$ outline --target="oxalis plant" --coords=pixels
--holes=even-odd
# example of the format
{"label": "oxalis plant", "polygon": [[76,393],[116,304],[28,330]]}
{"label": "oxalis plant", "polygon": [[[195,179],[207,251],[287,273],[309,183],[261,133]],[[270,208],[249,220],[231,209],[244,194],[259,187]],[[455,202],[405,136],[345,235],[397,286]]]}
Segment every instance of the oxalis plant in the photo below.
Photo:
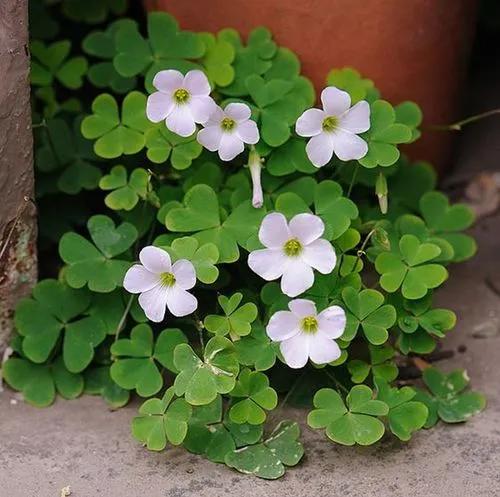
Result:
{"label": "oxalis plant", "polygon": [[[463,422],[485,407],[484,396],[469,389],[465,370],[443,373],[424,360],[455,325],[454,312],[433,306],[433,292],[447,281],[452,265],[468,259],[477,251],[473,238],[461,232],[473,223],[473,212],[436,191],[436,174],[428,162],[409,163],[398,146],[418,140],[422,115],[414,102],[392,104],[383,99],[373,83],[351,68],[332,69],[319,96],[300,70],[299,60],[289,49],[277,46],[267,28],[255,28],[245,41],[231,28],[215,34],[183,31],[168,13],[151,12],[144,27],[131,18],[111,19],[126,8],[124,1],[88,2],[84,10],[68,0],[57,6],[34,2],[32,57],[33,102],[42,269],[47,275],[17,307],[11,357],[2,366],[4,380],[34,406],[49,406],[58,394],[70,400],[84,393],[102,396],[113,410],[125,406],[133,395],[144,400],[131,424],[132,436],[151,451],[161,451],[171,444],[248,474],[275,480],[300,461],[304,453],[298,423],[284,419],[283,404],[300,405],[308,427],[323,431],[333,444],[371,446],[386,434],[407,442],[417,431],[437,424]],[[404,372],[416,356],[424,355],[422,379],[411,384]],[[53,260],[56,244],[60,260]]]}

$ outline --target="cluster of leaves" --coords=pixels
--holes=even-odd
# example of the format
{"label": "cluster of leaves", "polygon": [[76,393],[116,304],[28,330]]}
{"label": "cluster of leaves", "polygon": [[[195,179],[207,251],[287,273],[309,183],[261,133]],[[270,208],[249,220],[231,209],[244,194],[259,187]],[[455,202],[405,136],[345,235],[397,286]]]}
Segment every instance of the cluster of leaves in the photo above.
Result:
{"label": "cluster of leaves", "polygon": [[[464,391],[469,381],[463,371],[446,375],[431,367],[422,373],[430,393],[408,386],[398,388],[398,365],[405,364],[407,354],[428,354],[455,324],[454,312],[432,306],[432,291],[444,283],[450,265],[470,258],[476,250],[474,240],[463,232],[474,220],[468,207],[450,204],[445,195],[436,191],[436,175],[427,163],[410,164],[400,153],[398,145],[416,140],[422,116],[417,106],[409,101],[393,106],[382,98],[372,82],[350,68],[331,70],[326,82],[348,91],[353,102],[368,100],[371,110],[371,128],[362,136],[368,143],[368,154],[357,163],[336,161],[318,171],[307,158],[304,139],[294,134],[295,119],[317,99],[312,84],[300,72],[300,62],[290,50],[277,46],[267,28],[255,28],[245,42],[230,28],[216,34],[184,32],[167,13],[149,13],[145,26],[123,17],[95,30],[92,26],[127,9],[125,0],[90,1],[64,0],[57,9],[51,2],[32,1],[33,106],[36,126],[37,199],[40,206],[42,272],[48,275],[19,306],[14,317],[18,333],[11,344],[15,354],[3,365],[4,380],[35,406],[49,406],[57,395],[73,399],[84,392],[102,396],[113,409],[125,405],[132,394],[146,398],[132,424],[132,435],[150,450],[159,451],[171,443],[243,472],[274,480],[303,456],[297,423],[282,420],[270,434],[265,428],[278,404],[278,393],[288,392],[288,401],[312,407],[307,423],[314,429],[323,429],[333,442],[347,445],[376,443],[387,431],[405,442],[419,429],[432,426],[439,418],[445,422],[462,422],[485,406],[482,395]],[[334,245],[339,263],[331,275],[315,275],[315,284],[301,297],[313,300],[319,309],[338,304],[347,312],[347,327],[338,342],[343,352],[338,360],[321,368],[310,364],[298,379],[284,366],[277,344],[271,343],[264,329],[271,315],[289,303],[276,282],[265,283],[248,270],[246,253],[259,246],[258,229],[266,212],[279,211],[289,218],[304,211],[320,215],[326,226],[324,237]],[[146,98],[156,71],[169,68],[181,70],[202,69],[209,77],[217,102],[240,101],[250,105],[262,137],[255,149],[266,165],[262,175],[264,206],[257,209],[251,206],[251,184],[244,156],[223,164],[214,153],[204,152],[193,136],[183,139],[145,118]],[[168,251],[174,261],[187,258],[195,266],[199,307],[196,314],[179,320],[167,314],[167,325],[149,325],[135,298],[122,290],[123,275],[137,258],[139,248],[152,243]],[[63,265],[53,259],[56,245]]]}

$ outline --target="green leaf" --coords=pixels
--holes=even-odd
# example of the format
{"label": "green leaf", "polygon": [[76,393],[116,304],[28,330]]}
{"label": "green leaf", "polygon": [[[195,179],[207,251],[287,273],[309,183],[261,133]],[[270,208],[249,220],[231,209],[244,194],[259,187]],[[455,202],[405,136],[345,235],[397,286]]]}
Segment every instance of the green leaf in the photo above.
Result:
{"label": "green leaf", "polygon": [[436,288],[446,280],[448,273],[443,266],[428,262],[440,255],[441,250],[437,245],[430,243],[421,243],[415,235],[403,235],[399,242],[399,252],[384,252],[378,255],[375,262],[375,267],[380,276],[380,284],[385,291],[392,293],[400,288],[404,298],[415,300],[424,297],[430,289]]}
{"label": "green leaf", "polygon": [[163,123],[153,127],[145,133],[145,145],[147,149],[147,156],[150,161],[159,164],[166,162],[169,158],[172,166],[178,170],[183,170],[190,167],[193,160],[200,156],[203,149],[201,145],[197,142],[195,133],[189,137],[185,138],[169,131]]}
{"label": "green leaf", "polygon": [[147,91],[153,91],[152,80],[156,73],[165,69],[174,69],[184,72],[194,69],[200,69],[200,66],[192,61],[203,56],[205,52],[205,45],[201,36],[187,31],[181,31],[176,20],[168,14],[163,12],[153,12],[148,14],[147,24],[148,38],[146,39],[141,35],[137,26],[131,25],[126,25],[119,28],[115,34],[116,54],[113,60],[117,72],[125,77],[130,77],[145,73],[146,87]]}
{"label": "green leaf", "polygon": [[388,420],[391,431],[400,439],[404,441],[408,441],[414,432],[424,427],[428,416],[428,409],[424,403],[413,400],[417,392],[413,388],[406,386],[399,389],[390,387],[385,379],[379,378],[374,379],[377,391],[377,399],[386,403],[389,407]]}
{"label": "green leaf", "polygon": [[151,126],[146,116],[146,96],[140,92],[132,91],[122,101],[121,113],[115,99],[112,95],[104,93],[95,98],[92,104],[92,115],[88,116],[82,121],[81,130],[84,137],[95,141],[94,150],[98,156],[108,159],[117,158],[123,154],[128,155],[137,153],[145,147],[145,131]]}
{"label": "green leaf", "polygon": [[183,399],[177,399],[173,400],[174,394],[173,387],[169,387],[162,398],[151,398],[145,401],[139,409],[139,416],[134,417],[132,424],[132,435],[150,450],[157,451],[161,451],[166,447],[167,441],[173,445],[180,445],[183,441],[187,433],[188,425],[188,421],[192,412],[191,406]]}
{"label": "green leaf", "polygon": [[424,382],[434,396],[437,407],[437,413],[440,419],[447,423],[454,423],[466,421],[471,417],[483,410],[486,404],[485,396],[480,393],[471,391],[464,391],[469,383],[469,378],[464,370],[456,370],[446,375],[435,368],[426,368],[423,373],[423,378]]}
{"label": "green leaf", "polygon": [[229,393],[234,387],[239,370],[239,365],[235,355],[234,344],[224,337],[214,337],[208,341],[205,348],[203,362],[188,344],[181,344],[176,347],[174,353],[174,365],[180,372],[176,377],[174,385],[176,395],[180,396],[184,395],[187,402],[193,405],[203,405],[208,404],[216,398],[218,393]]}
{"label": "green leaf", "polygon": [[252,329],[250,334],[243,337],[234,343],[238,359],[241,365],[251,366],[258,371],[264,371],[269,369],[275,364],[276,360],[277,351],[279,344],[271,342],[268,337],[262,324],[254,322],[252,325]]}
{"label": "green leaf", "polygon": [[218,296],[219,303],[226,316],[212,315],[205,316],[204,324],[205,328],[210,332],[220,336],[224,336],[228,334],[234,341],[239,337],[248,335],[251,331],[251,323],[257,318],[258,310],[256,305],[248,302],[238,308],[242,298],[242,293],[236,293],[229,298],[222,296]]}
{"label": "green leaf", "polygon": [[2,365],[2,375],[6,382],[13,388],[22,392],[24,400],[29,403],[38,407],[45,407],[51,404],[55,400],[56,391],[62,396],[68,399],[72,399],[77,397],[83,392],[83,379],[81,375],[72,373],[67,370],[64,365],[60,357],[52,364],[35,364],[23,358],[11,357]]}
{"label": "green leaf", "polygon": [[234,389],[230,393],[231,397],[236,398],[236,402],[232,406],[229,412],[229,416],[232,421],[239,424],[246,423],[254,425],[259,425],[264,423],[266,418],[266,410],[271,410],[276,407],[278,398],[275,390],[269,386],[269,380],[265,374],[255,371],[253,372],[246,368],[241,371]]}
{"label": "green leaf", "polygon": [[306,143],[303,139],[292,138],[284,144],[272,150],[266,164],[266,171],[275,176],[283,176],[294,173],[296,171],[309,174],[317,172],[317,168],[312,164],[307,156],[305,149]]}
{"label": "green leaf", "polygon": [[83,83],[83,77],[88,68],[87,60],[83,57],[76,57],[68,58],[71,50],[71,42],[67,40],[59,41],[47,46],[42,41],[36,40],[31,43],[30,50],[32,55],[31,74],[31,84],[38,86],[49,86],[53,84],[54,79],[58,80],[62,85],[70,89],[77,89],[81,87]]}
{"label": "green leaf", "polygon": [[342,291],[342,298],[347,307],[347,324],[342,339],[349,341],[353,340],[360,325],[369,343],[376,345],[380,345],[386,342],[388,338],[388,330],[396,323],[396,311],[392,305],[384,305],[384,297],[380,292],[371,289],[367,289],[357,292],[354,288],[348,287]]}
{"label": "green leaf", "polygon": [[334,86],[345,91],[350,95],[352,105],[362,100],[366,100],[372,102],[379,97],[379,93],[372,80],[362,78],[358,71],[350,67],[346,67],[341,69],[332,69],[327,76],[327,84]]}
{"label": "green leaf", "polygon": [[351,375],[351,380],[355,383],[362,383],[368,376],[371,371],[374,378],[381,378],[389,382],[393,381],[398,376],[398,369],[393,360],[395,353],[393,348],[387,345],[383,346],[377,346],[369,345],[370,359],[370,364],[357,359],[348,362],[347,367]]}
{"label": "green leaf", "polygon": [[265,479],[276,479],[282,476],[285,472],[285,466],[295,466],[301,460],[304,451],[302,445],[298,440],[300,433],[299,425],[295,422],[287,421],[282,421],[275,429],[266,440],[258,444],[246,446],[228,453],[225,458],[226,465],[246,474],[252,474]]}
{"label": "green leaf", "polygon": [[200,37],[205,45],[205,53],[201,61],[205,69],[208,79],[213,84],[220,87],[228,86],[234,80],[235,72],[232,66],[233,61],[235,57],[235,49],[233,45],[227,41],[219,34],[217,37],[210,33],[200,33]]}
{"label": "green leaf", "polygon": [[123,253],[134,243],[138,235],[134,226],[125,222],[116,227],[114,223],[108,216],[97,215],[90,218],[87,225],[93,244],[80,235],[72,232],[64,234],[59,243],[59,253],[64,262],[68,265],[65,269],[65,279],[72,288],[83,288],[86,284],[91,291],[106,293],[113,291],[117,286],[121,286],[125,273],[130,265],[129,261],[113,259],[114,257]]}
{"label": "green leaf", "polygon": [[315,409],[308,414],[308,424],[313,428],[326,428],[326,434],[333,441],[345,445],[370,445],[376,442],[383,436],[385,429],[384,424],[375,416],[384,416],[388,414],[389,409],[386,403],[379,400],[373,400],[373,393],[370,388],[364,385],[357,385],[352,388],[346,399],[347,407],[337,391],[327,388],[320,389],[315,395],[313,400]]}
{"label": "green leaf", "polygon": [[113,381],[110,374],[110,368],[107,366],[101,366],[96,368],[85,370],[85,393],[93,395],[101,395],[103,398],[111,408],[116,409],[124,406],[129,402],[130,394],[128,390],[122,388]]}
{"label": "green leaf", "polygon": [[113,167],[108,175],[103,176],[99,182],[100,189],[105,191],[112,190],[112,192],[106,195],[105,200],[106,206],[114,210],[122,210],[130,211],[136,206],[140,199],[146,200],[148,196],[150,185],[150,175],[144,168],[137,168],[133,170],[129,177],[126,169],[123,165],[118,165]]}
{"label": "green leaf", "polygon": [[82,3],[78,0],[63,0],[62,8],[64,15],[73,20],[83,22],[90,24],[97,24],[105,21],[109,14],[113,14],[117,16],[124,14],[128,6],[127,0],[88,0],[84,3]]}

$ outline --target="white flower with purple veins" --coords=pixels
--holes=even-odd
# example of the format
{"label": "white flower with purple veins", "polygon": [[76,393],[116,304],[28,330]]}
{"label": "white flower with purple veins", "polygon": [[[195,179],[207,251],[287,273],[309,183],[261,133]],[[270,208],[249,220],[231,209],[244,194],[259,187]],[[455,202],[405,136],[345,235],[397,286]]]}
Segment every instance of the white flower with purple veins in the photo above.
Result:
{"label": "white flower with purple veins", "polygon": [[166,308],[176,317],[181,317],[190,314],[196,310],[198,303],[196,297],[187,291],[195,286],[196,280],[196,275],[194,267],[190,261],[182,259],[172,264],[170,256],[166,251],[154,246],[147,246],[141,250],[139,257],[141,264],[135,264],[127,272],[124,279],[123,286],[129,293],[140,294],[138,300],[148,319],[155,322],[160,322],[164,319]]}
{"label": "white flower with purple veins", "polygon": [[204,129],[200,130],[197,136],[198,142],[206,148],[213,152],[217,151],[220,158],[224,161],[230,161],[243,152],[245,143],[250,144],[256,144],[259,140],[259,132],[256,123],[250,119],[251,111],[248,105],[241,103],[230,103],[223,109],[217,106],[206,123],[203,124]]}
{"label": "white flower with purple veins", "polygon": [[284,215],[280,213],[272,213],[265,216],[259,230],[259,240],[267,248],[253,251],[249,254],[248,264],[251,269],[265,280],[269,281],[281,278],[281,289],[283,293],[291,297],[295,297],[310,288],[314,282],[313,268],[323,274],[328,274],[332,272],[336,264],[336,256],[333,246],[327,240],[320,238],[324,231],[324,223],[318,216],[307,213],[295,215],[288,224]]}
{"label": "white flower with purple veins", "polygon": [[267,335],[275,342],[280,342],[280,349],[286,364],[292,368],[301,368],[305,366],[309,358],[316,364],[326,364],[336,360],[340,357],[341,351],[335,340],[343,334],[346,324],[346,316],[344,310],[338,306],[330,306],[318,314],[314,302],[304,299],[297,299],[289,302],[289,311],[277,311],[271,318],[266,329]]}
{"label": "white flower with purple veins", "polygon": [[184,76],[178,70],[164,70],[157,73],[152,81],[153,85],[158,91],[148,96],[146,112],[148,119],[155,123],[165,120],[166,127],[171,131],[183,137],[191,136],[196,130],[196,123],[205,123],[217,105],[210,96],[211,88],[206,76],[201,70],[191,70]]}
{"label": "white flower with purple veins", "polygon": [[365,156],[368,150],[367,143],[357,135],[366,131],[370,128],[370,107],[367,101],[360,101],[351,107],[351,99],[348,93],[330,85],[321,92],[321,99],[323,106],[323,110],[314,108],[306,110],[298,119],[296,123],[296,131],[298,135],[305,137],[311,137],[306,147],[307,154],[311,162],[317,167],[322,167],[330,161],[334,153],[341,161],[358,160]]}

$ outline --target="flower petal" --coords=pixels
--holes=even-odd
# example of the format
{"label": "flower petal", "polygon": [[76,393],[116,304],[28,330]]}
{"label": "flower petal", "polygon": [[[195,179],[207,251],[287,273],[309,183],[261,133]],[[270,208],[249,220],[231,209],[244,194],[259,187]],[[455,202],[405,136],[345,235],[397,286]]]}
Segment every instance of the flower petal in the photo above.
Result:
{"label": "flower petal", "polygon": [[299,259],[294,259],[288,258],[288,262],[285,267],[281,281],[281,289],[283,293],[290,297],[294,297],[304,292],[312,286],[314,282],[314,276],[312,268]]}
{"label": "flower petal", "polygon": [[280,213],[275,212],[266,215],[262,221],[258,234],[260,242],[265,246],[269,248],[282,248],[285,243],[292,238],[292,236],[287,223],[286,217]]}
{"label": "flower petal", "polygon": [[206,123],[209,119],[214,111],[216,107],[216,105],[212,98],[208,96],[193,96],[190,100],[187,105],[195,122],[200,123]]}
{"label": "flower petal", "polygon": [[167,299],[167,290],[163,285],[159,285],[145,292],[140,294],[138,300],[141,307],[144,311],[147,318],[154,322],[159,322],[163,321],[165,315]]}
{"label": "flower petal", "polygon": [[188,105],[183,104],[174,106],[171,113],[167,116],[166,121],[166,125],[169,130],[183,137],[187,137],[191,135],[195,132],[196,128],[194,120]]}
{"label": "flower petal", "polygon": [[188,290],[194,287],[196,283],[196,272],[194,266],[190,261],[185,259],[182,259],[175,262],[172,267],[172,273],[175,275],[176,285],[185,290]]}
{"label": "flower petal", "polygon": [[332,133],[323,133],[322,133],[310,139],[306,146],[306,152],[309,159],[313,165],[319,168],[327,164],[331,159],[333,155],[333,143],[331,137]]}
{"label": "flower petal", "polygon": [[312,361],[317,364],[327,364],[339,358],[341,354],[341,350],[335,341],[324,337],[316,333],[310,340],[309,345],[309,356]]}
{"label": "flower petal", "polygon": [[207,96],[211,93],[211,88],[208,80],[206,76],[202,71],[198,70],[190,70],[185,76],[183,82],[183,87],[189,91],[192,96]]}
{"label": "flower petal", "polygon": [[323,310],[318,316],[318,333],[331,339],[340,337],[344,332],[346,325],[346,315],[344,309],[338,306],[332,306]]}
{"label": "flower petal", "polygon": [[317,312],[315,303],[313,301],[305,299],[295,299],[290,301],[288,305],[289,308],[295,316],[299,318],[303,318],[309,316],[316,316]]}
{"label": "flower petal", "polygon": [[233,119],[238,122],[246,121],[250,118],[251,114],[251,110],[249,106],[245,104],[241,103],[230,103],[225,107],[224,111],[227,116]]}
{"label": "flower petal", "polygon": [[250,144],[256,144],[259,140],[260,136],[259,135],[259,131],[256,123],[252,120],[248,120],[239,124],[236,129],[236,132],[243,141],[244,142]]}
{"label": "flower petal", "polygon": [[163,70],[158,72],[154,77],[152,82],[154,87],[161,91],[165,93],[171,94],[177,89],[181,88],[183,84],[184,77],[181,72],[175,70],[169,69],[171,70]]}
{"label": "flower petal", "polygon": [[153,122],[156,123],[163,121],[170,114],[173,109],[175,105],[172,97],[168,94],[163,93],[158,91],[150,95],[147,100],[146,114],[148,119]]}
{"label": "flower petal", "polygon": [[256,250],[250,253],[248,259],[248,264],[251,270],[253,271],[266,281],[270,281],[279,278],[283,273],[286,263],[286,257],[281,249],[263,249],[259,250]]}
{"label": "flower petal", "polygon": [[149,290],[160,283],[159,276],[156,274],[149,271],[142,265],[138,264],[134,264],[127,272],[124,277],[123,286],[128,292],[136,294]]}
{"label": "flower petal", "polygon": [[339,121],[339,127],[352,133],[361,133],[367,131],[370,127],[370,107],[367,101],[360,101],[342,115]]}
{"label": "flower petal", "polygon": [[266,328],[266,333],[272,341],[279,342],[290,338],[299,333],[299,319],[292,312],[286,311],[278,311],[272,315]]}
{"label": "flower petal", "polygon": [[170,312],[176,317],[181,317],[193,313],[197,308],[198,302],[195,296],[176,285],[167,290],[166,297],[166,304]]}
{"label": "flower petal", "polygon": [[322,132],[322,123],[326,116],[325,112],[320,109],[313,108],[307,110],[297,119],[295,128],[298,135],[305,137],[310,137],[318,135]]}
{"label": "flower petal", "polygon": [[343,161],[356,160],[360,159],[365,156],[368,150],[367,144],[363,139],[356,135],[338,128],[331,136],[333,150],[338,158]]}
{"label": "flower petal", "polygon": [[309,244],[318,239],[324,233],[324,224],[320,217],[309,213],[301,213],[292,218],[289,224],[289,228],[292,236],[297,238],[303,245]]}
{"label": "flower petal", "polygon": [[292,368],[296,369],[304,367],[307,364],[309,356],[309,347],[310,337],[306,334],[300,333],[286,340],[285,340],[280,343],[280,350],[287,365]]}
{"label": "flower petal", "polygon": [[158,274],[166,272],[171,272],[172,268],[170,255],[164,250],[160,248],[153,246],[146,246],[141,250],[139,254],[139,258],[144,267],[150,272]]}
{"label": "flower petal", "polygon": [[310,244],[304,247],[302,258],[306,263],[323,274],[328,274],[332,272],[336,264],[336,256],[335,251],[331,243],[324,239],[319,239],[314,241]]}
{"label": "flower petal", "polygon": [[229,161],[233,159],[238,155],[244,151],[244,146],[243,142],[240,138],[236,133],[223,133],[222,136],[218,152],[220,158],[224,161]]}
{"label": "flower petal", "polygon": [[197,137],[197,141],[204,147],[209,150],[213,152],[217,151],[219,149],[223,133],[219,125],[217,124],[208,126],[198,132]]}
{"label": "flower petal", "polygon": [[345,112],[349,109],[351,103],[351,99],[348,93],[333,86],[329,86],[324,89],[321,94],[321,99],[325,113],[329,116],[339,116]]}
{"label": "flower petal", "polygon": [[224,111],[217,105],[215,104],[209,117],[208,121],[204,122],[203,125],[205,127],[215,126],[220,127],[221,125],[221,121],[224,119],[225,115]]}

